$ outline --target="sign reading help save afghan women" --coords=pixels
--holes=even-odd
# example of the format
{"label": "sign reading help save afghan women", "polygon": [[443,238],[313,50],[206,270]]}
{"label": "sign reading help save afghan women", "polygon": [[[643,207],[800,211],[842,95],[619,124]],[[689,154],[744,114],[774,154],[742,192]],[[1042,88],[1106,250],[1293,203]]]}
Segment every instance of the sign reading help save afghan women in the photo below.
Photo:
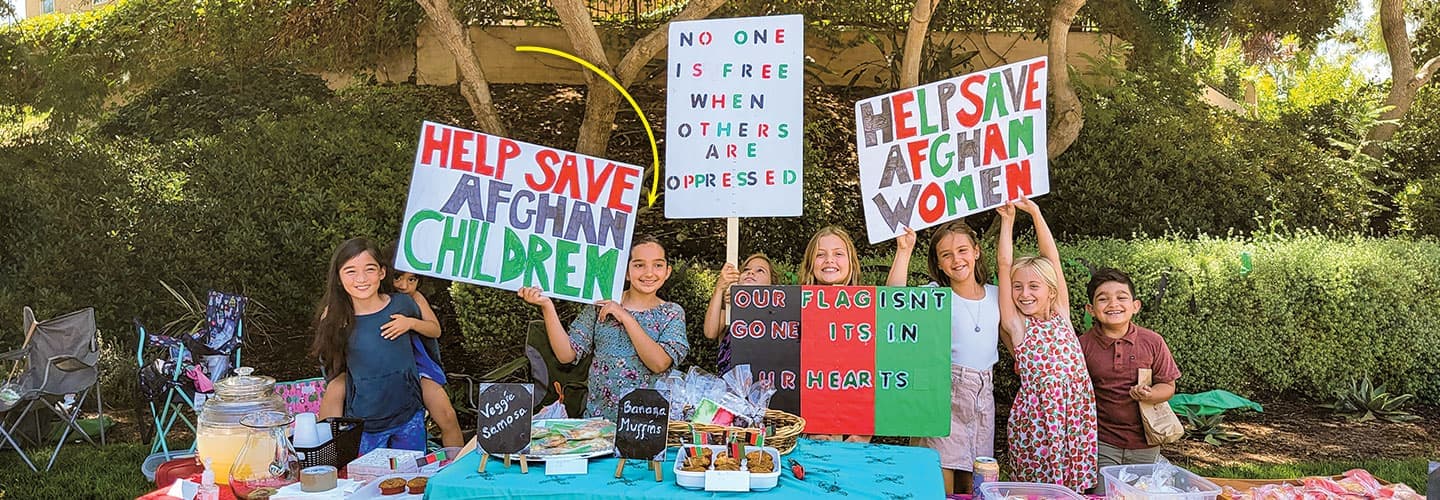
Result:
{"label": "sign reading help save afghan women", "polygon": [[856,106],[856,132],[860,181],[869,242],[878,243],[904,233],[904,226],[919,230],[992,208],[1022,196],[1034,197],[1049,192],[1046,121],[1047,60],[1043,57],[1015,63],[859,101]]}

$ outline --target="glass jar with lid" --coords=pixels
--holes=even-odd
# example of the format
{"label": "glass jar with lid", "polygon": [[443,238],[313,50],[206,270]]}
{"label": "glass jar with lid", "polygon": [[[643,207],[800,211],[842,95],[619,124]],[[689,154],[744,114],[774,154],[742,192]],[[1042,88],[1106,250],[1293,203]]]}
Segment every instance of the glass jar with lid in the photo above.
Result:
{"label": "glass jar with lid", "polygon": [[253,367],[240,367],[235,370],[236,375],[215,383],[215,395],[207,400],[200,408],[196,432],[196,455],[200,461],[211,460],[217,484],[229,484],[229,471],[240,454],[251,434],[264,431],[245,426],[240,421],[249,414],[265,411],[276,411],[288,414],[282,398],[274,392],[275,378],[253,375]]}

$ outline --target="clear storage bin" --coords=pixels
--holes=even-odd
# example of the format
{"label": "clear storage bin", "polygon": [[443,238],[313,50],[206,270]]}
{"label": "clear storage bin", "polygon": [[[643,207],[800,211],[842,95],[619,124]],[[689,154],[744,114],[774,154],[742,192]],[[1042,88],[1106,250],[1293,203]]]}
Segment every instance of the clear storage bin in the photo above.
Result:
{"label": "clear storage bin", "polygon": [[[1106,499],[1111,500],[1215,500],[1221,492],[1221,488],[1212,482],[1183,468],[1166,463],[1155,464],[1122,465],[1102,467],[1101,473],[1105,480],[1106,488]],[[1163,485],[1147,485],[1142,483],[1154,478],[1156,472],[1168,469],[1174,473]],[[1173,486],[1178,492],[1156,491],[1155,486]]]}
{"label": "clear storage bin", "polygon": [[1053,484],[1020,482],[989,482],[981,485],[979,489],[980,496],[985,500],[1049,500],[1053,499],[1062,500],[1086,500],[1084,497],[1065,487]]}

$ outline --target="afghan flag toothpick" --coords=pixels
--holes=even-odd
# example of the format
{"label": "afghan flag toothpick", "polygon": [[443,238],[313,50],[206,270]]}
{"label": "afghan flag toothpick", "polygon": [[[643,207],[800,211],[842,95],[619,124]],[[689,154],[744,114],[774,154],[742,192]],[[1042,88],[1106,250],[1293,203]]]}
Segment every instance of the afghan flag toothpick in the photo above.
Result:
{"label": "afghan flag toothpick", "polygon": [[702,443],[701,440],[700,433],[697,432],[692,421],[692,423],[689,423],[689,428],[691,436],[692,444],[700,445],[701,444],[709,444],[707,443]]}

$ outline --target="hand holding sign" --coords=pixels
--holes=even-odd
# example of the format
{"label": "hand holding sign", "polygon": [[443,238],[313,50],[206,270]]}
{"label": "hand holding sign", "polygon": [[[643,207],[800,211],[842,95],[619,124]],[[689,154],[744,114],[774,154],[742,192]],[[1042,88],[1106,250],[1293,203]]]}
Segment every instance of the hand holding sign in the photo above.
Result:
{"label": "hand holding sign", "polygon": [[[508,455],[523,451],[530,441],[533,401],[533,387],[528,384],[482,384],[480,388],[476,427],[476,438],[479,448],[486,454],[480,466],[482,473],[489,454],[505,454],[508,467]],[[523,455],[520,461],[523,473],[528,469]]]}
{"label": "hand holding sign", "polygon": [[626,459],[638,459],[651,461],[656,474],[656,482],[661,481],[663,477],[657,457],[665,451],[669,419],[669,402],[655,389],[635,389],[621,399],[617,415],[616,444],[621,460],[616,472],[616,477],[621,477]]}

